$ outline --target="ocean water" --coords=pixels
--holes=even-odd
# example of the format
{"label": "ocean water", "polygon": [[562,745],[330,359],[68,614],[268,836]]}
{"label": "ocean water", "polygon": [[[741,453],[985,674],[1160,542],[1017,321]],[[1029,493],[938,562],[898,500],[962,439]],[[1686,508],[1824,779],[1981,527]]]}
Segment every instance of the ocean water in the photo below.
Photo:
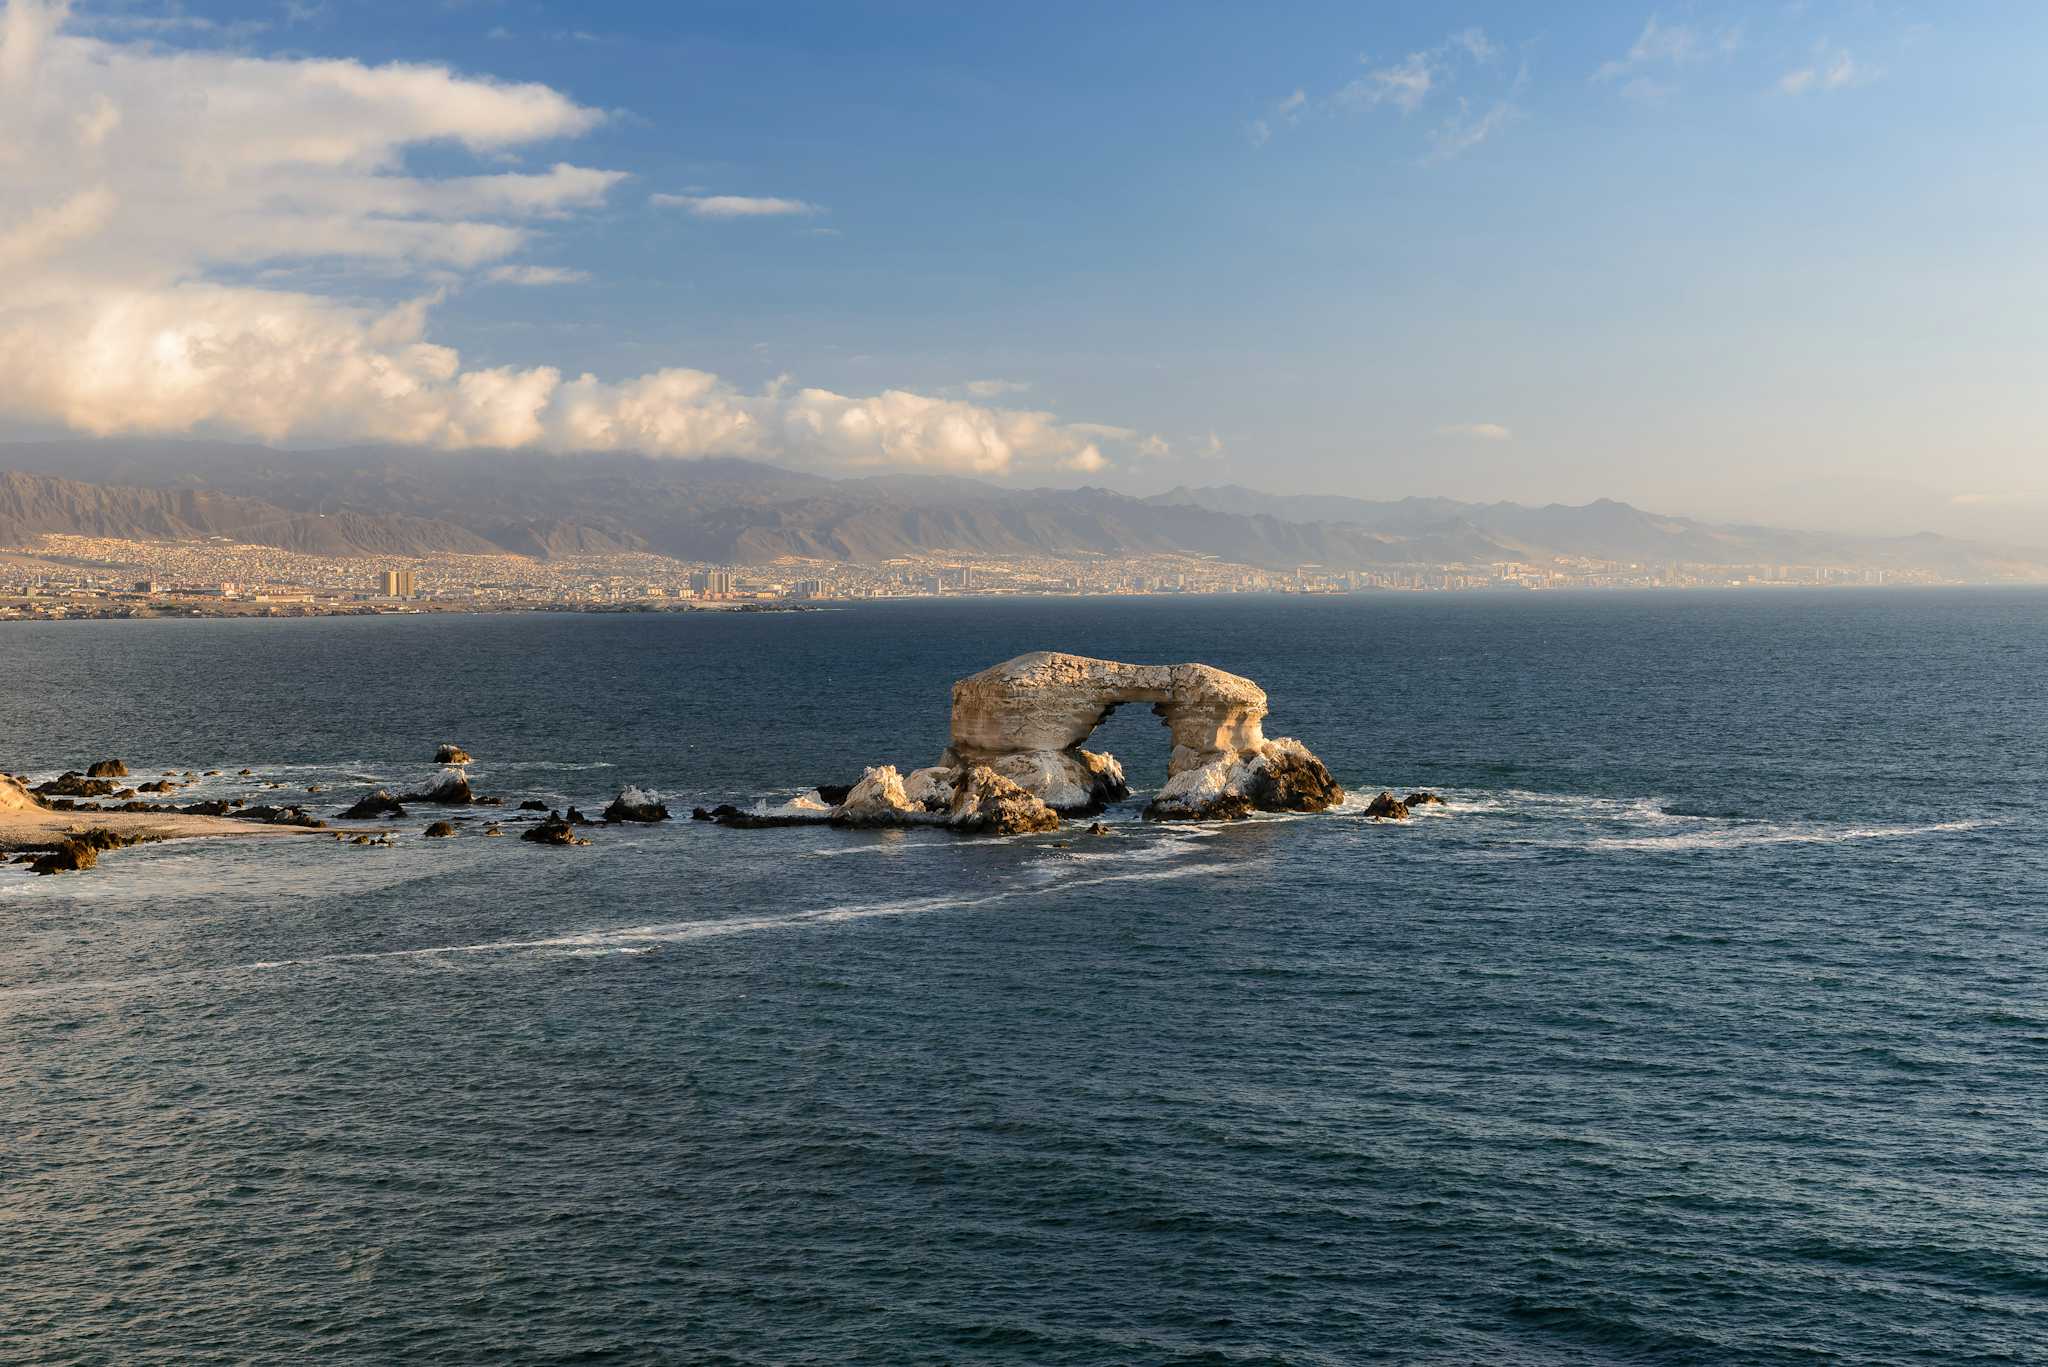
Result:
{"label": "ocean water", "polygon": [[[1431,786],[1451,805],[1399,826],[1344,811],[1223,826],[1148,826],[1120,808],[1107,835],[964,841],[939,832],[604,828],[584,850],[464,836],[372,849],[321,842],[172,843],[117,853],[83,877],[0,876],[0,1360],[42,1363],[1956,1363],[2048,1360],[2048,594],[1841,592],[1817,594],[898,603],[811,614],[21,624],[0,629],[0,768],[47,772],[118,754],[137,771],[252,767],[270,800],[426,778],[436,743],[465,744],[480,790],[597,808],[628,782],[688,805],[782,797],[873,763],[926,764],[944,747],[949,681],[1029,648],[1218,665],[1260,680],[1273,699],[1269,733],[1302,737],[1358,795]],[[1144,790],[1164,779],[1166,734],[1143,709],[1124,709],[1097,733]]]}

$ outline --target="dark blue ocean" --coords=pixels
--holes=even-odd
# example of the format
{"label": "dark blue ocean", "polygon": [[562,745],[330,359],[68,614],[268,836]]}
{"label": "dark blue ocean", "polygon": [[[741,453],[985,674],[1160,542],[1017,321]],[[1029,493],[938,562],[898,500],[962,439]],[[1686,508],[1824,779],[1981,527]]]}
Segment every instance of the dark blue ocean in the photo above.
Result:
{"label": "dark blue ocean", "polygon": [[[45,880],[0,870],[0,1361],[32,1363],[2012,1363],[2048,1358],[2048,594],[2018,592],[907,602],[797,615],[513,616],[0,625],[0,767],[42,775],[115,754],[147,773],[242,766],[334,810],[365,784],[424,780],[438,742],[466,745],[480,790],[596,809],[629,782],[678,805],[784,797],[876,763],[929,764],[945,745],[950,680],[1030,648],[1223,666],[1268,689],[1270,734],[1299,736],[1356,792],[1437,788],[1450,807],[1400,826],[1355,813],[1159,828],[1113,810],[1111,833],[972,842],[937,832],[601,828],[583,850],[480,837],[422,842],[417,808],[393,850],[296,841],[156,845],[109,855],[93,873]],[[1164,779],[1167,736],[1144,709],[1124,709],[1097,734],[1144,791]]]}

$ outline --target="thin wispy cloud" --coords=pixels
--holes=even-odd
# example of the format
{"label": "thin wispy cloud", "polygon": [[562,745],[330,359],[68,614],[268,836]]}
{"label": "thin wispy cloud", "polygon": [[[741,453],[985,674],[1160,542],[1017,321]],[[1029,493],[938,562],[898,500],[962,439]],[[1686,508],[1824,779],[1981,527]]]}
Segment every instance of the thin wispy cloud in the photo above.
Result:
{"label": "thin wispy cloud", "polygon": [[1430,153],[1425,161],[1440,162],[1459,156],[1484,142],[1523,117],[1519,100],[1529,78],[1526,65],[1518,71],[1514,81],[1505,94],[1480,106],[1465,97],[1458,97],[1455,111],[1429,132]]}
{"label": "thin wispy cloud", "polygon": [[1499,63],[1506,50],[1480,27],[1473,26],[1450,33],[1441,42],[1394,60],[1359,59],[1368,68],[1327,95],[1313,99],[1300,88],[1245,125],[1248,139],[1255,148],[1265,146],[1284,126],[1296,123],[1307,112],[1356,115],[1389,108],[1406,120],[1446,97],[1454,101],[1453,110],[1426,133],[1431,151],[1424,161],[1442,161],[1470,149],[1522,117],[1514,98],[1525,83],[1526,71],[1518,72],[1505,91],[1488,98],[1483,91],[1464,93],[1454,90],[1461,81]]}
{"label": "thin wispy cloud", "polygon": [[967,382],[962,388],[975,397],[991,398],[1028,391],[1031,387],[1030,382],[1004,379],[980,379]]}
{"label": "thin wispy cloud", "polygon": [[501,265],[487,271],[486,279],[493,283],[507,284],[530,287],[560,286],[587,282],[591,277],[587,271],[562,267],[531,265]]}
{"label": "thin wispy cloud", "polygon": [[1304,90],[1298,88],[1290,94],[1277,101],[1270,107],[1265,116],[1250,121],[1246,130],[1248,138],[1254,147],[1262,147],[1270,141],[1276,124],[1292,124],[1298,122],[1301,111],[1307,103],[1307,97]]}
{"label": "thin wispy cloud", "polygon": [[1443,49],[1428,53],[1414,53],[1397,63],[1372,70],[1342,87],[1331,99],[1337,107],[1367,109],[1390,104],[1405,115],[1414,113],[1428,97],[1436,83],[1436,64]]}
{"label": "thin wispy cloud", "polygon": [[1335,106],[1368,109],[1389,104],[1406,115],[1417,111],[1429,97],[1452,79],[1456,64],[1461,60],[1477,66],[1486,66],[1501,58],[1504,50],[1477,25],[1453,33],[1435,47],[1411,53],[1401,61],[1376,67],[1342,87],[1331,99]]}
{"label": "thin wispy cloud", "polygon": [[1779,78],[1777,86],[1782,93],[1795,96],[1813,93],[1828,93],[1867,83],[1882,77],[1882,70],[1860,63],[1845,49],[1829,50],[1823,45],[1813,63],[1789,71]]}
{"label": "thin wispy cloud", "polygon": [[1513,434],[1510,428],[1501,424],[1489,422],[1477,422],[1444,425],[1436,430],[1438,436],[1495,442],[1505,442],[1512,439]]}
{"label": "thin wispy cloud", "polygon": [[660,207],[680,208],[695,217],[710,219],[732,219],[789,216],[812,216],[824,212],[820,206],[796,198],[732,195],[697,195],[657,193],[650,196],[650,203]]}
{"label": "thin wispy cloud", "polygon": [[[1622,81],[1622,92],[1634,98],[1669,93],[1671,87],[1642,75],[1646,70],[1677,68],[1730,57],[1742,46],[1742,28],[1736,24],[1709,31],[1685,23],[1670,24],[1654,13],[1648,20],[1625,56],[1604,62],[1594,71],[1593,80],[1605,83]],[[1648,79],[1648,85],[1636,83]]]}

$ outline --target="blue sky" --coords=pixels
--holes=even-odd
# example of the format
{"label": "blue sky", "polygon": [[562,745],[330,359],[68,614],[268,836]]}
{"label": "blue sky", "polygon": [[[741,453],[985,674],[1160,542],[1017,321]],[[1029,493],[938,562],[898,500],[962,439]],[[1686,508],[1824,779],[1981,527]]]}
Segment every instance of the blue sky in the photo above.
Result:
{"label": "blue sky", "polygon": [[[79,1],[64,30],[102,45],[445,67],[459,77],[542,84],[593,116],[588,125],[479,150],[424,135],[397,143],[403,173],[425,179],[571,165],[622,174],[600,195],[525,221],[518,250],[453,276],[336,256],[290,262],[295,290],[392,305],[433,292],[425,340],[458,352],[463,370],[590,372],[609,384],[676,366],[713,375],[755,413],[795,386],[856,400],[897,391],[969,407],[1028,410],[1081,431],[983,473],[1023,482],[1097,482],[1144,491],[1187,480],[1349,494],[1584,499],[1609,494],[1676,511],[1832,523],[1973,525],[2033,518],[2048,491],[2042,374],[2046,8],[2028,4],[1500,5],[559,5],[523,3],[117,6]],[[203,267],[212,280],[248,283],[283,269],[272,251]],[[352,434],[318,422],[258,434],[303,441]],[[248,422],[208,409],[184,430],[229,431]],[[1100,427],[1100,461],[1072,454]]]}

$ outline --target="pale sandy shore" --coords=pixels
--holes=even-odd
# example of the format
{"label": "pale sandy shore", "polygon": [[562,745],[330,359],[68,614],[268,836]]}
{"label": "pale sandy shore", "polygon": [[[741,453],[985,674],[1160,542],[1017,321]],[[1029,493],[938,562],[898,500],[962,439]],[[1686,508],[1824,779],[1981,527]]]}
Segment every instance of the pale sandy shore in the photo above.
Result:
{"label": "pale sandy shore", "polygon": [[17,780],[0,775],[0,853],[49,848],[69,835],[102,828],[128,839],[157,840],[214,837],[272,837],[317,835],[333,836],[333,831],[307,826],[279,825],[231,818],[178,813],[102,812],[62,812],[45,809]]}

